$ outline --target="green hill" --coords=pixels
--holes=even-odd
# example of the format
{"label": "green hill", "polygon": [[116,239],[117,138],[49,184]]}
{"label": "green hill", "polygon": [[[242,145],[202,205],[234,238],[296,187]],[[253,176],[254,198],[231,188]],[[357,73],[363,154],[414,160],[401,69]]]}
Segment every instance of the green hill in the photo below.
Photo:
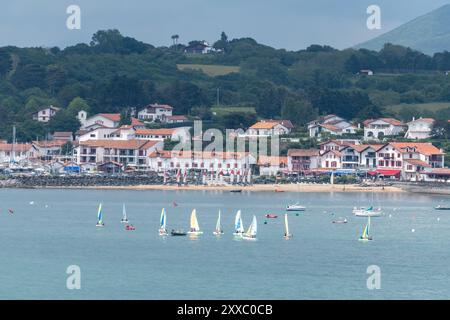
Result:
{"label": "green hill", "polygon": [[441,7],[433,11],[421,16],[371,40],[356,46],[356,48],[364,48],[374,50],[378,50],[382,49],[385,43],[391,43],[409,47],[416,50],[429,54],[445,51],[450,51],[450,4]]}

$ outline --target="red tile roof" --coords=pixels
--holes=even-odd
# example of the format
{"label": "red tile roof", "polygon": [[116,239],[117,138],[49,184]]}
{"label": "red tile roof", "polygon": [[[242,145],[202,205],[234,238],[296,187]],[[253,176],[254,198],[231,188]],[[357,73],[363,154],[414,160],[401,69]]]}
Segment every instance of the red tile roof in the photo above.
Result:
{"label": "red tile roof", "polygon": [[281,164],[287,165],[288,162],[287,157],[268,156],[260,156],[258,161],[258,165],[262,166],[267,165],[283,165]]}
{"label": "red tile roof", "polygon": [[426,155],[440,155],[444,154],[441,150],[436,147],[431,143],[425,143],[405,142],[391,142],[389,144],[402,153],[408,153],[407,148],[415,148],[417,152]]}
{"label": "red tile roof", "polygon": [[293,156],[298,157],[304,157],[319,156],[320,152],[318,149],[289,149],[288,152],[288,156],[293,157]]}
{"label": "red tile roof", "polygon": [[395,126],[404,126],[406,125],[402,122],[396,119],[392,118],[380,118],[378,119],[370,119],[366,120],[363,122],[364,126],[366,126],[373,122],[378,121],[380,120]]}

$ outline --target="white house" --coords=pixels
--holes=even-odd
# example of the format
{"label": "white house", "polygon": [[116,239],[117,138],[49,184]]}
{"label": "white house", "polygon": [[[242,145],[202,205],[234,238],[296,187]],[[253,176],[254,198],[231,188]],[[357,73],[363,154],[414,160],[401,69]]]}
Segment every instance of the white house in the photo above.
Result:
{"label": "white house", "polygon": [[[79,111],[78,118],[82,124],[81,129],[86,130],[90,130],[102,127],[107,128],[118,128],[120,125],[121,117],[121,113],[102,113],[94,115],[90,117],[86,117],[86,113],[83,111]],[[136,118],[131,118],[131,125],[135,127],[145,127],[145,125]]]}
{"label": "white house", "polygon": [[289,134],[292,130],[292,123],[288,120],[263,120],[256,123],[249,128],[244,136],[253,137],[268,137],[278,135],[282,135]]}
{"label": "white house", "polygon": [[38,150],[31,144],[25,143],[27,144],[10,144],[4,141],[0,141],[0,163],[20,162],[24,160],[27,160],[38,157]]}
{"label": "white house", "polygon": [[381,174],[385,176],[394,176],[406,180],[420,180],[421,176],[421,172],[428,168],[444,168],[444,152],[430,143],[402,142],[393,142],[385,145],[377,151],[377,168],[375,173]]}
{"label": "white house", "polygon": [[320,150],[316,149],[289,149],[287,159],[288,157],[288,171],[293,173],[313,170],[319,168],[320,164]]}
{"label": "white house", "polygon": [[154,122],[156,121],[164,123],[167,122],[167,118],[172,117],[173,115],[173,109],[174,108],[169,105],[162,105],[155,103],[157,104],[151,104],[145,107],[145,108],[138,112],[138,119],[142,121],[149,122]]}
{"label": "white house", "polygon": [[186,116],[182,115],[174,115],[172,116],[167,116],[166,119],[166,123],[169,124],[179,123],[183,123],[188,121],[188,118]]}
{"label": "white house", "polygon": [[405,137],[409,139],[426,139],[431,137],[432,133],[433,127],[435,120],[431,118],[424,118],[414,119],[413,117],[413,120],[407,123],[408,128]]}
{"label": "white house", "polygon": [[280,173],[287,171],[288,167],[288,158],[286,157],[270,156],[259,156],[258,162],[257,164],[259,168],[259,172],[261,176],[275,176]]}
{"label": "white house", "polygon": [[53,106],[49,106],[40,110],[32,115],[33,119],[33,120],[41,122],[49,122],[50,120],[60,109]]}
{"label": "white house", "polygon": [[396,119],[390,118],[382,118],[378,119],[372,119],[364,121],[364,140],[382,140],[386,136],[395,136],[403,133],[406,127],[404,123]]}
{"label": "white house", "polygon": [[347,133],[352,134],[356,133],[357,128],[350,123],[346,120],[336,115],[333,114],[321,117],[309,123],[308,124],[308,128],[310,137],[320,137],[322,133],[328,133],[332,135],[341,135]]}

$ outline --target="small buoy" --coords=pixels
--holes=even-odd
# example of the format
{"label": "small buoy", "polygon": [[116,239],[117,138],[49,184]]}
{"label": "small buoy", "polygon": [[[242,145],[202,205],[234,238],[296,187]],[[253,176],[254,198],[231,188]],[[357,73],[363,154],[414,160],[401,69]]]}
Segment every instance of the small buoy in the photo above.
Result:
{"label": "small buoy", "polygon": [[440,217],[439,218],[438,216],[437,221],[440,221]]}
{"label": "small buoy", "polygon": [[45,204],[45,208],[48,208],[50,206],[46,205]]}
{"label": "small buoy", "polygon": [[392,214],[389,214],[389,218],[392,218]]}
{"label": "small buoy", "polygon": [[296,216],[299,216],[299,213],[297,213]]}
{"label": "small buoy", "polygon": [[264,224],[267,224],[267,221],[264,221]]}
{"label": "small buoy", "polygon": [[411,232],[414,233],[415,231],[415,229],[412,229]]}
{"label": "small buoy", "polygon": [[30,201],[29,205],[30,203],[30,205],[34,205],[34,201]]}

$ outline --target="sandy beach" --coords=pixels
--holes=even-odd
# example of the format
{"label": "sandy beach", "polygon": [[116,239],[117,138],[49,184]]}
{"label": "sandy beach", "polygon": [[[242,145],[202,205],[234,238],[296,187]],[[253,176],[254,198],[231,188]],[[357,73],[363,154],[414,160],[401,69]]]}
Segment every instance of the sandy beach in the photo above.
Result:
{"label": "sandy beach", "polygon": [[163,185],[147,185],[125,186],[97,186],[75,187],[60,187],[66,189],[86,189],[109,190],[174,190],[213,191],[227,191],[238,190],[256,192],[384,192],[388,193],[397,192],[407,192],[400,188],[392,186],[368,186],[364,187],[360,185],[342,185],[320,184],[256,184],[251,186],[244,186],[204,185],[197,186],[189,185],[185,186]]}

